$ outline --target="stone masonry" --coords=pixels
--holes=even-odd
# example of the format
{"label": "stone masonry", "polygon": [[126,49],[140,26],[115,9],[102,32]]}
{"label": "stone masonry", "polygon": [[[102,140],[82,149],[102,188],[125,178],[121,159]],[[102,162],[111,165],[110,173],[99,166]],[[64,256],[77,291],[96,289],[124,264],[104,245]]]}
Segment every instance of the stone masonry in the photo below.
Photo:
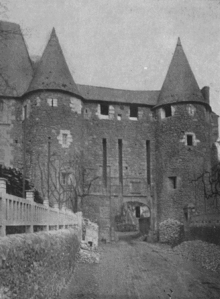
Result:
{"label": "stone masonry", "polygon": [[[189,205],[194,206],[197,212],[204,212],[207,208],[201,186],[194,184],[193,180],[211,167],[211,154],[217,151],[215,143],[218,136],[218,116],[212,112],[209,102],[209,87],[199,88],[179,39],[162,88],[158,91],[132,91],[82,85],[76,84],[70,72],[54,28],[40,60],[34,63],[30,58],[19,25],[0,21],[0,36],[6,40],[1,47],[0,67],[1,72],[0,85],[0,163],[21,169],[45,198],[49,199],[51,205],[64,202],[66,189],[79,163],[90,177],[92,184],[86,197],[79,199],[78,209],[82,209],[85,216],[99,224],[99,238],[108,241],[114,239],[115,217],[123,213],[122,207],[126,204],[135,207],[133,211],[135,217],[140,218],[140,207],[145,206],[150,212],[151,229],[157,231],[158,223],[170,217],[185,222],[184,208]],[[67,167],[69,159],[74,159],[75,164]],[[4,61],[9,62],[6,69]]]}

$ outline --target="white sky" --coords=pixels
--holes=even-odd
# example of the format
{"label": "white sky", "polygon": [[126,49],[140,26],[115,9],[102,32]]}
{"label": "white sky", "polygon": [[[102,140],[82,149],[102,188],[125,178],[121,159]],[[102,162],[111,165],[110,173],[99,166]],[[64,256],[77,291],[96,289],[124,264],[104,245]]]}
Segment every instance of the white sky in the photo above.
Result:
{"label": "white sky", "polygon": [[1,15],[2,19],[20,24],[31,55],[41,55],[50,35],[53,26],[55,28],[73,77],[76,83],[126,89],[140,89],[145,90],[160,89],[166,74],[173,53],[175,48],[178,36],[180,36],[184,50],[200,87],[207,85],[211,88],[211,105],[216,113],[220,114],[220,0],[214,0],[73,0],[0,0],[0,3],[4,2],[8,8],[7,12]]}

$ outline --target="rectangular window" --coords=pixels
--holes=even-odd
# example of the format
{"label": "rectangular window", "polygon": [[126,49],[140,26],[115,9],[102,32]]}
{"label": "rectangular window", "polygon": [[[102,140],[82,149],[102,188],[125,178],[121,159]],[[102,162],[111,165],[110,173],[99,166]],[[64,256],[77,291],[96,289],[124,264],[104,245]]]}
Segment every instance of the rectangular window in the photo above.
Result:
{"label": "rectangular window", "polygon": [[100,111],[101,115],[109,115],[109,105],[104,103],[103,103],[101,104],[100,105]]}
{"label": "rectangular window", "polygon": [[122,144],[122,139],[119,139],[118,142],[118,155],[119,171],[119,182],[122,186],[123,182],[123,163],[122,158],[123,160],[122,149],[123,151]]}
{"label": "rectangular window", "polygon": [[193,136],[189,134],[187,134],[187,144],[188,146],[192,146],[193,144]]}
{"label": "rectangular window", "polygon": [[62,141],[63,145],[67,145],[67,134],[62,134]]}
{"label": "rectangular window", "polygon": [[0,111],[3,111],[4,104],[2,100],[0,100]]}
{"label": "rectangular window", "polygon": [[161,107],[161,119],[168,118],[166,117],[171,117],[173,115],[172,110],[172,106],[170,105],[166,106],[165,105],[162,109]]}
{"label": "rectangular window", "polygon": [[138,118],[138,106],[134,105],[130,105],[130,117],[133,118]]}
{"label": "rectangular window", "polygon": [[27,105],[24,105],[23,108],[23,119],[24,121],[27,117]]}
{"label": "rectangular window", "polygon": [[149,186],[151,183],[151,153],[150,144],[150,140],[147,140],[146,143],[146,156],[147,172],[147,182]]}
{"label": "rectangular window", "polygon": [[173,176],[174,177],[169,177],[170,188],[172,189],[176,189],[177,187],[177,177]]}
{"label": "rectangular window", "polygon": [[140,218],[140,206],[136,206],[138,207],[135,207],[135,210],[136,218]]}
{"label": "rectangular window", "polygon": [[49,105],[49,106],[54,107],[58,106],[57,105],[57,99],[53,98],[48,98],[47,101]]}
{"label": "rectangular window", "polygon": [[121,120],[122,116],[121,114],[118,114],[117,117],[118,120]]}
{"label": "rectangular window", "polygon": [[61,184],[63,185],[67,185],[68,183],[68,178],[69,174],[67,173],[61,173]]}
{"label": "rectangular window", "polygon": [[52,107],[57,107],[57,99],[52,99]]}
{"label": "rectangular window", "polygon": [[102,140],[103,148],[103,178],[104,186],[107,187],[107,143],[106,139],[104,139]]}

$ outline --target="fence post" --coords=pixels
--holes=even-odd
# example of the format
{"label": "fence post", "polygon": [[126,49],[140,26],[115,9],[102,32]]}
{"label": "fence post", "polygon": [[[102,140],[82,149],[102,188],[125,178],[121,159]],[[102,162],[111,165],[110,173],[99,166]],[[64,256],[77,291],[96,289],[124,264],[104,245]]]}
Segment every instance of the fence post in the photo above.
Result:
{"label": "fence post", "polygon": [[50,215],[49,204],[49,200],[48,199],[44,199],[43,204],[47,209],[47,214],[46,219],[45,219],[47,224],[44,226],[44,231],[49,231],[49,226],[48,222],[50,221]]}
{"label": "fence post", "polygon": [[78,225],[79,232],[78,230],[78,236],[80,239],[81,242],[82,240],[82,212],[78,212],[76,213]]}
{"label": "fence post", "polygon": [[53,219],[54,222],[55,220],[57,224],[54,225],[56,228],[57,231],[59,228],[59,207],[58,203],[56,203],[54,204],[54,208],[56,211],[57,215],[56,219]]}
{"label": "fence post", "polygon": [[31,212],[29,216],[30,216],[30,220],[31,224],[26,228],[26,232],[31,233],[35,232],[34,231],[34,225],[33,227],[34,218],[34,204],[33,206],[34,200],[34,190],[30,190],[26,191],[26,199],[30,201],[30,205],[31,209],[30,210]]}
{"label": "fence post", "polygon": [[6,187],[7,179],[4,178],[0,178],[0,195],[1,199],[0,214],[0,236],[2,237],[6,236],[6,215],[7,211],[6,202]]}

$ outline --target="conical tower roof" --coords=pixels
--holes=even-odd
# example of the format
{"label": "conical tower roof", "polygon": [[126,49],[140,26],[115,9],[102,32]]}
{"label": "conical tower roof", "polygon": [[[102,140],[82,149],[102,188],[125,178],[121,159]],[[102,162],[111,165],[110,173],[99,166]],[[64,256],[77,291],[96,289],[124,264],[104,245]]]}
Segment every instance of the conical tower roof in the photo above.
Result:
{"label": "conical tower roof", "polygon": [[41,90],[60,90],[70,92],[79,95],[79,92],[68,67],[63,53],[58,39],[54,27],[53,29],[50,38],[46,47],[40,60],[32,81],[28,90],[28,91]]}
{"label": "conical tower roof", "polygon": [[0,21],[0,96],[19,97],[23,95],[27,90],[33,76],[33,71],[31,62],[23,36],[21,31],[20,26],[14,23],[4,21]]}
{"label": "conical tower roof", "polygon": [[161,90],[158,99],[157,107],[159,105],[177,102],[193,101],[206,102],[200,90],[195,78],[181,44],[180,38],[178,38],[177,45],[166,76]]}

